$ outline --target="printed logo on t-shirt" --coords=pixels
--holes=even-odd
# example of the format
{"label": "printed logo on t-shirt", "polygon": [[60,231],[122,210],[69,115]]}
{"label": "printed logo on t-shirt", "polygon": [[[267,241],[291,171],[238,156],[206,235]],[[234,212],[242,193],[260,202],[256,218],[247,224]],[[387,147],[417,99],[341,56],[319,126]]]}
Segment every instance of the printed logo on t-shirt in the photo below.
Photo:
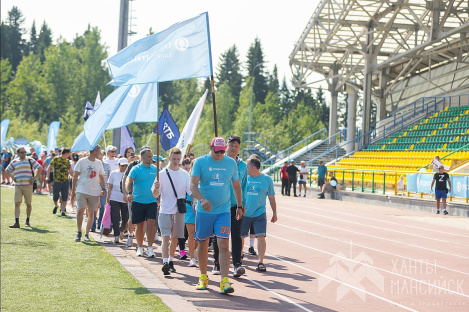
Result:
{"label": "printed logo on t-shirt", "polygon": [[212,175],[210,183],[211,186],[222,186],[226,183],[225,182],[223,175],[219,173],[216,173]]}
{"label": "printed logo on t-shirt", "polygon": [[250,185],[248,188],[247,192],[245,193],[248,195],[252,195],[256,196],[258,195],[258,191],[255,185]]}
{"label": "printed logo on t-shirt", "polygon": [[89,174],[89,178],[91,179],[95,177],[96,177],[97,173],[96,172],[92,166],[88,166],[87,171],[88,169]]}

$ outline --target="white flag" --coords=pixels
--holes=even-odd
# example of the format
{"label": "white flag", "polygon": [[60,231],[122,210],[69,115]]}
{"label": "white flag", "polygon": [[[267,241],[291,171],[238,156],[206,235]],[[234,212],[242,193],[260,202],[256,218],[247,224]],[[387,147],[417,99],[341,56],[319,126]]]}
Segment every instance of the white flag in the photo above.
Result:
{"label": "white flag", "polygon": [[100,93],[98,90],[97,96],[95,101],[94,110],[95,112],[96,110],[101,104]]}
{"label": "white flag", "polygon": [[[200,118],[202,111],[208,92],[208,90],[206,90],[203,96],[199,100],[193,111],[190,116],[186,123],[182,132],[181,132],[179,140],[176,146],[180,149],[183,155],[185,155],[186,151],[188,145],[191,145],[194,139],[196,131]],[[181,161],[182,163],[182,158]]]}

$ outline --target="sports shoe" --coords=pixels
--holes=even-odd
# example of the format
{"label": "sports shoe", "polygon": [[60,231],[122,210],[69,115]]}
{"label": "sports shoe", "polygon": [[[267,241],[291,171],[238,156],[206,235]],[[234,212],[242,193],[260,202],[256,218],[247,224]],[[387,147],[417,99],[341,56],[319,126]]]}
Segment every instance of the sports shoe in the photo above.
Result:
{"label": "sports shoe", "polygon": [[240,264],[235,264],[234,266],[233,277],[238,277],[242,276],[245,272],[244,266],[243,268]]}
{"label": "sports shoe", "polygon": [[224,277],[221,283],[220,284],[220,288],[219,292],[220,294],[224,294],[233,293],[234,291],[234,289],[232,288],[230,283],[228,277]]}
{"label": "sports shoe", "polygon": [[84,235],[84,242],[90,242],[90,239],[88,235]]}
{"label": "sports shoe", "polygon": [[169,263],[165,262],[163,265],[162,270],[165,276],[166,275],[170,275],[170,267]]}
{"label": "sports shoe", "polygon": [[202,274],[199,279],[199,281],[197,285],[196,286],[196,290],[205,290],[207,289],[209,280],[206,274]]}
{"label": "sports shoe", "polygon": [[66,215],[65,211],[61,211],[61,216],[65,217]]}
{"label": "sports shoe", "polygon": [[20,225],[17,223],[13,223],[15,224],[8,226],[11,228],[20,228]]}
{"label": "sports shoe", "polygon": [[173,261],[170,261],[169,263],[169,267],[171,271],[172,272],[176,272],[176,269],[174,267]]}
{"label": "sports shoe", "polygon": [[53,214],[56,214],[57,212],[58,206],[55,206],[53,209]]}
{"label": "sports shoe", "polygon": [[196,267],[196,259],[195,258],[191,258],[189,265],[189,267]]}
{"label": "sports shoe", "polygon": [[156,243],[159,242],[159,237],[157,232],[154,239],[155,244]]}
{"label": "sports shoe", "polygon": [[437,209],[436,214],[440,214],[440,211],[438,210]]}
{"label": "sports shoe", "polygon": [[306,194],[304,194],[303,197],[306,197]]}
{"label": "sports shoe", "polygon": [[126,242],[126,246],[128,247],[132,247],[133,241],[133,240],[132,236],[129,235]]}
{"label": "sports shoe", "polygon": [[217,261],[215,262],[214,263],[214,264],[212,272],[213,275],[220,275],[220,269],[219,262]]}
{"label": "sports shoe", "polygon": [[77,234],[75,238],[75,242],[80,242],[82,235],[82,233],[81,232],[77,232]]}
{"label": "sports shoe", "polygon": [[448,213],[447,210],[444,210],[443,213],[445,215],[449,214]]}
{"label": "sports shoe", "polygon": [[117,236],[115,237],[114,238],[114,244],[118,244],[119,242],[119,237]]}
{"label": "sports shoe", "polygon": [[143,247],[137,247],[136,256],[139,257],[143,257]]}
{"label": "sports shoe", "polygon": [[257,254],[253,246],[252,246],[250,247],[249,248],[248,253],[251,255],[256,256],[254,255],[258,255]]}
{"label": "sports shoe", "polygon": [[149,258],[155,257],[155,254],[153,250],[153,247],[147,247],[147,252],[146,250],[147,257],[151,257]]}
{"label": "sports shoe", "polygon": [[185,251],[183,250],[181,251],[180,252],[180,260],[186,260],[188,257]]}
{"label": "sports shoe", "polygon": [[31,227],[30,223],[27,221],[25,223],[26,228],[27,227]]}

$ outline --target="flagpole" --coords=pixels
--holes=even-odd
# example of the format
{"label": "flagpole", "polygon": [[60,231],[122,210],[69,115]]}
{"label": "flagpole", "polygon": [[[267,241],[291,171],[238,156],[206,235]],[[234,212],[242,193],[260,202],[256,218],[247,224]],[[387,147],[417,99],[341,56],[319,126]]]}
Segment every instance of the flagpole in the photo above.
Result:
{"label": "flagpole", "polygon": [[104,130],[103,136],[104,144],[104,148],[103,148],[105,151],[106,147],[106,141],[105,136],[105,132]]}
{"label": "flagpole", "polygon": [[215,137],[217,137],[218,136],[217,125],[216,106],[215,97],[215,93],[214,78],[212,74],[211,78],[212,96],[213,105],[214,119]]}
{"label": "flagpole", "polygon": [[152,131],[150,136],[149,140],[148,140],[146,145],[149,146],[153,133],[153,131]]}
{"label": "flagpole", "polygon": [[188,148],[186,152],[187,157],[189,158],[189,154],[191,149],[192,144],[190,144],[189,143]]}
{"label": "flagpole", "polygon": [[157,121],[156,125],[157,133],[156,137],[156,141],[157,157],[156,156],[157,164],[157,181],[159,181],[159,168],[160,164],[159,157],[159,121]]}

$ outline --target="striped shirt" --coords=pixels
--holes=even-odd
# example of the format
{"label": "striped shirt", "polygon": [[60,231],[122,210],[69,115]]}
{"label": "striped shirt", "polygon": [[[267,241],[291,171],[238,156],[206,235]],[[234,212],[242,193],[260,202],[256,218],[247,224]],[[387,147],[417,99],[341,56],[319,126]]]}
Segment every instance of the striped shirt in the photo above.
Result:
{"label": "striped shirt", "polygon": [[106,191],[108,188],[108,184],[107,182],[111,172],[111,166],[106,162],[101,163],[103,164],[104,173],[105,187]]}
{"label": "striped shirt", "polygon": [[9,165],[6,170],[12,173],[16,179],[15,185],[29,185],[31,184],[29,180],[33,177],[32,176],[31,164],[34,170],[38,169],[41,166],[34,159],[26,157],[26,159],[22,161],[18,158],[13,160]]}

